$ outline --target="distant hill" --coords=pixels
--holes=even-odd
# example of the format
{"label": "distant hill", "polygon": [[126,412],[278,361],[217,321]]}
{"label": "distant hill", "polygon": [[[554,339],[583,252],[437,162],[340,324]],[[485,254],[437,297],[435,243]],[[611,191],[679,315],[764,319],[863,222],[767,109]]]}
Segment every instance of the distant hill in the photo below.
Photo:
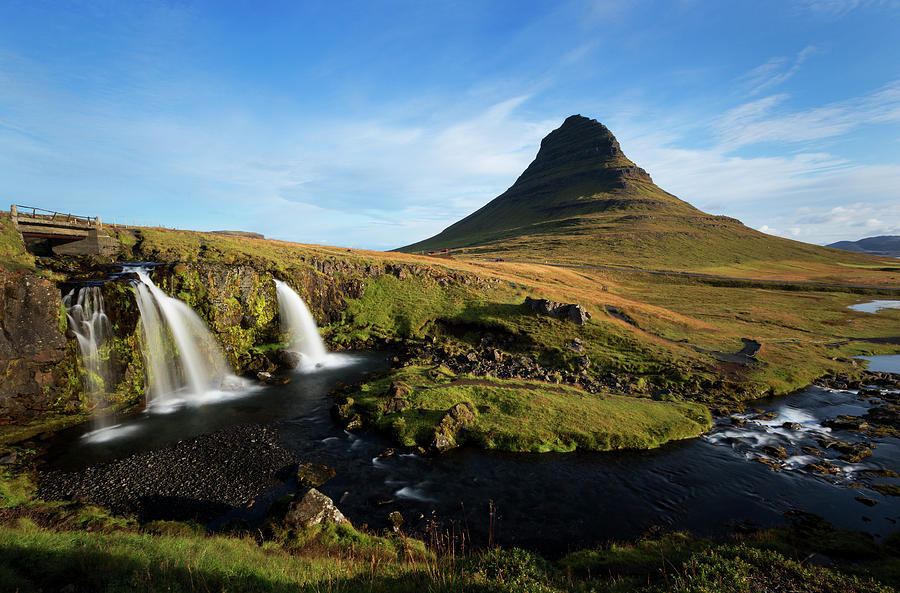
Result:
{"label": "distant hill", "polygon": [[[759,262],[835,262],[834,250],[767,235],[744,226],[740,221],[727,217],[710,215],[658,187],[647,172],[626,157],[614,135],[598,121],[574,114],[543,139],[535,159],[509,189],[480,209],[432,237],[397,250],[405,252],[449,251],[479,257],[497,257],[527,261],[567,263],[595,263],[689,270],[722,269]],[[842,257],[851,262],[860,257],[847,253]]]}
{"label": "distant hill", "polygon": [[874,237],[864,238],[857,241],[841,241],[828,245],[830,247],[844,250],[864,253],[881,256],[889,257],[900,258],[900,236],[878,236]]}

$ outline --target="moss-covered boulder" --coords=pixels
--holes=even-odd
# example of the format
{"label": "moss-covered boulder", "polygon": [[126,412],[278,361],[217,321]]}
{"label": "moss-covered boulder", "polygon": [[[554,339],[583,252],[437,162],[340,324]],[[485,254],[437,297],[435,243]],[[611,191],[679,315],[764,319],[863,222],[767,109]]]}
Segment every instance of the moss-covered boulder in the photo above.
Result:
{"label": "moss-covered boulder", "polygon": [[464,429],[475,424],[477,420],[475,408],[470,402],[460,402],[451,407],[441,420],[440,424],[435,428],[434,437],[431,445],[432,449],[438,452],[443,452],[458,446],[457,436]]}

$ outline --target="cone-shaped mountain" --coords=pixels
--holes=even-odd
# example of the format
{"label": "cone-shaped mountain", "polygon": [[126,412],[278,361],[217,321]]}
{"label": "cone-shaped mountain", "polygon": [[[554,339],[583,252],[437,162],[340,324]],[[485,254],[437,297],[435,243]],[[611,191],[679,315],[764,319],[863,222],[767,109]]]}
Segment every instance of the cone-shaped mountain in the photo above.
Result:
{"label": "cone-shaped mountain", "polygon": [[567,263],[601,263],[665,267],[673,269],[697,269],[718,265],[733,265],[758,260],[782,260],[835,259],[837,251],[759,233],[731,218],[707,214],[658,187],[647,172],[626,157],[614,135],[601,122],[574,114],[542,140],[537,156],[508,190],[475,212],[428,239],[399,249],[410,252],[450,249],[457,253],[535,261]]}

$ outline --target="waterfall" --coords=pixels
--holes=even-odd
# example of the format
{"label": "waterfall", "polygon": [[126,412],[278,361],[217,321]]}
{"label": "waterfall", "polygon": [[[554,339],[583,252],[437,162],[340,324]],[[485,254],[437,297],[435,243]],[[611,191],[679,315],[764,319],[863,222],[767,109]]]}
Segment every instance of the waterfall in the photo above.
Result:
{"label": "waterfall", "polygon": [[[102,351],[111,332],[110,323],[106,314],[101,290],[99,286],[87,286],[72,290],[62,298],[70,328],[76,336],[84,374],[84,389],[95,409],[105,404],[106,384],[109,378],[108,367],[108,352],[105,358]],[[95,416],[96,421],[102,421],[99,417]]]}
{"label": "waterfall", "polygon": [[244,381],[232,374],[215,340],[201,318],[183,302],[167,295],[152,282],[145,268],[133,267],[123,271],[136,273],[140,281],[135,287],[136,298],[140,314],[144,340],[144,353],[148,383],[147,406],[168,405],[214,398],[223,391],[239,391],[245,387]]}
{"label": "waterfall", "polygon": [[276,279],[275,283],[280,317],[283,331],[287,334],[289,342],[288,349],[299,353],[303,359],[302,364],[307,367],[322,364],[328,356],[328,352],[320,335],[316,324],[309,310],[299,295],[287,284]]}

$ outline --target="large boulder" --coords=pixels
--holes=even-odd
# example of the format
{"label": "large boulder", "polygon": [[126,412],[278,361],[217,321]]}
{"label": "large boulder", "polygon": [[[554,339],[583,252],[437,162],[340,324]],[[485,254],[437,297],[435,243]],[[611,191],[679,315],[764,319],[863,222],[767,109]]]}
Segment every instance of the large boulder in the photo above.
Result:
{"label": "large boulder", "polygon": [[324,523],[350,523],[342,512],[334,505],[334,501],[314,488],[311,488],[302,494],[298,493],[282,498],[272,505],[271,518],[289,529],[301,529]]}
{"label": "large boulder", "polygon": [[533,299],[530,297],[526,297],[525,305],[534,312],[539,314],[567,320],[581,326],[585,325],[591,317],[584,307],[578,304],[566,304],[544,299]]}
{"label": "large boulder", "polygon": [[280,349],[276,354],[279,364],[287,368],[297,368],[301,363],[303,358],[301,353],[292,350]]}

